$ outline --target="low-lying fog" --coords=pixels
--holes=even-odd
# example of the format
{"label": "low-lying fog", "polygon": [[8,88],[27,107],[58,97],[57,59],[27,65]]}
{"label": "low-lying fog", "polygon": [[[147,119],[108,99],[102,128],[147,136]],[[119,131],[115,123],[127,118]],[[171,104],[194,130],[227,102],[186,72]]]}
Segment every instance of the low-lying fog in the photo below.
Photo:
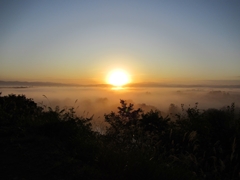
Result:
{"label": "low-lying fog", "polygon": [[24,94],[27,98],[31,98],[36,102],[48,106],[54,107],[58,105],[60,108],[73,107],[75,108],[77,115],[82,116],[89,117],[94,114],[93,120],[93,124],[99,126],[103,125],[104,113],[109,113],[112,111],[117,111],[117,107],[120,105],[120,99],[133,103],[135,108],[141,107],[146,112],[152,109],[156,109],[160,110],[163,116],[168,115],[170,104],[175,104],[180,110],[183,103],[185,107],[189,106],[194,107],[197,102],[199,109],[214,108],[220,109],[219,108],[229,105],[234,102],[238,108],[240,101],[240,89],[233,89],[225,88],[227,89],[209,88],[196,88],[198,89],[190,88],[128,88],[117,90],[117,89],[81,87],[30,87],[28,88],[0,88],[0,92],[2,92],[2,96],[10,94]]}

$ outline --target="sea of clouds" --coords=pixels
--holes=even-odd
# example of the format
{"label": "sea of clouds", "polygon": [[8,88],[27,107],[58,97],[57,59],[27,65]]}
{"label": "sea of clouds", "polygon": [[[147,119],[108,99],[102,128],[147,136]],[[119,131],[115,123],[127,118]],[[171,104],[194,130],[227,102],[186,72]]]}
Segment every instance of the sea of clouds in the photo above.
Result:
{"label": "sea of clouds", "polygon": [[93,120],[92,122],[96,130],[103,129],[106,125],[104,122],[104,114],[110,113],[112,111],[116,112],[117,108],[120,104],[120,99],[125,100],[129,103],[132,103],[136,109],[141,108],[146,112],[152,110],[159,110],[163,116],[167,116],[174,109],[170,107],[171,103],[175,105],[175,112],[181,111],[181,105],[184,104],[184,107],[194,107],[197,102],[200,110],[211,108],[215,108],[219,109],[235,103],[237,109],[240,105],[240,89],[236,88],[184,88],[180,87],[168,88],[161,87],[157,88],[144,87],[115,89],[111,88],[85,87],[39,87],[11,88],[5,87],[0,89],[0,92],[2,92],[2,96],[10,94],[24,95],[28,98],[32,98],[37,103],[41,106],[48,106],[54,108],[58,106],[61,108],[69,108],[74,107],[78,116],[89,117],[93,116]]}

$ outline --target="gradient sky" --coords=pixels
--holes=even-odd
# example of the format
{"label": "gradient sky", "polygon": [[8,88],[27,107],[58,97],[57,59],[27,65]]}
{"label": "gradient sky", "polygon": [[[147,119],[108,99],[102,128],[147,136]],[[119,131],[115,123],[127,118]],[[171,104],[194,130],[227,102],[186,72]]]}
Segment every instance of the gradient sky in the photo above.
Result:
{"label": "gradient sky", "polygon": [[129,72],[133,82],[171,82],[205,80],[240,80],[240,1],[236,0],[229,1],[217,0],[198,0],[189,1],[153,0],[143,1],[123,0],[119,1],[101,0],[82,1],[64,0],[31,0],[27,1],[1,0],[0,5],[0,80],[41,81],[88,84],[97,83],[105,83],[105,79],[109,71],[116,68],[122,68]]}

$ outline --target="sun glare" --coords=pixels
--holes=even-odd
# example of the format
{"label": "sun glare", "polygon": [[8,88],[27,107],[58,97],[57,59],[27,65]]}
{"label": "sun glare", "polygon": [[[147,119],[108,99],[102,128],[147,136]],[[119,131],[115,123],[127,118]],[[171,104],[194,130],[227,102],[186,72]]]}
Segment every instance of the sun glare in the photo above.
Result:
{"label": "sun glare", "polygon": [[108,80],[107,80],[109,84],[114,85],[112,86],[120,87],[128,83],[129,83],[130,79],[129,81],[129,77],[128,75],[125,71],[121,70],[115,70],[111,72],[110,71],[108,78]]}

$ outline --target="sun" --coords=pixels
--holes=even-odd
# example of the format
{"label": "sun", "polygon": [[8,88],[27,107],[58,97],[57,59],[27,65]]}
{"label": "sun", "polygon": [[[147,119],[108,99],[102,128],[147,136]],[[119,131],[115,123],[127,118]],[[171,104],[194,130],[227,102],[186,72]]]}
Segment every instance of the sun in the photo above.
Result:
{"label": "sun", "polygon": [[128,73],[123,70],[117,69],[118,70],[114,70],[109,73],[107,80],[108,83],[114,86],[120,87],[130,82],[129,76]]}

